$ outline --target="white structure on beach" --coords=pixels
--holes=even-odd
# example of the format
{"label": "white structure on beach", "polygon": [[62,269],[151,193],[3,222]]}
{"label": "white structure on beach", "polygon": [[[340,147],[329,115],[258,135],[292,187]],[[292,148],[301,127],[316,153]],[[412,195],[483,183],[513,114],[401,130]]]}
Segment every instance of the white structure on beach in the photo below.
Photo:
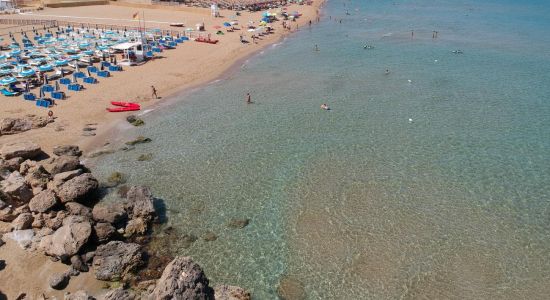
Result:
{"label": "white structure on beach", "polygon": [[211,6],[211,13],[213,17],[219,17],[220,13],[219,15],[219,8],[217,4],[215,3],[214,2]]}

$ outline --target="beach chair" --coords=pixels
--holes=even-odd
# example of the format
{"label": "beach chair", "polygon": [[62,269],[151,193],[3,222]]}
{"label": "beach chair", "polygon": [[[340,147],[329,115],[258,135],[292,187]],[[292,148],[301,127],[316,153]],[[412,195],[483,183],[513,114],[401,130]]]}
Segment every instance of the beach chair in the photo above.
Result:
{"label": "beach chair", "polygon": [[162,49],[159,47],[154,47],[153,46],[152,51],[158,53],[162,52]]}
{"label": "beach chair", "polygon": [[43,85],[42,88],[43,92],[52,92],[54,91],[54,87],[51,85]]}
{"label": "beach chair", "polygon": [[103,67],[107,67],[111,66],[110,62],[104,61],[102,61],[101,64]]}
{"label": "beach chair", "polygon": [[84,78],[86,77],[85,73],[81,72],[76,72],[78,73],[74,73],[74,77],[79,78]]}
{"label": "beach chair", "polygon": [[59,81],[60,85],[61,84],[67,85],[71,83],[71,80],[68,78],[61,78]]}
{"label": "beach chair", "polygon": [[5,96],[11,97],[12,96],[16,96],[20,94],[17,92],[13,92],[8,90],[4,88],[5,89],[0,90],[1,93]]}
{"label": "beach chair", "polygon": [[110,73],[107,71],[99,71],[98,73],[97,71],[97,76],[99,77],[103,77],[105,78],[110,77]]}
{"label": "beach chair", "polygon": [[69,84],[68,86],[68,90],[75,91],[81,91],[81,85],[76,83],[77,84]]}
{"label": "beach chair", "polygon": [[38,99],[36,102],[36,106],[48,108],[52,105],[52,101],[49,99]]}
{"label": "beach chair", "polygon": [[146,58],[152,58],[154,55],[152,51],[147,51],[145,55]]}
{"label": "beach chair", "polygon": [[65,98],[65,93],[60,91],[55,91],[51,93],[51,97],[54,99],[60,100],[64,100]]}
{"label": "beach chair", "polygon": [[111,65],[110,67],[109,65],[108,71],[113,72],[120,71],[122,70],[120,66],[116,65]]}
{"label": "beach chair", "polygon": [[84,83],[91,84],[96,84],[98,82],[96,78],[92,77],[85,77],[83,80]]}
{"label": "beach chair", "polygon": [[90,66],[86,69],[91,73],[97,73],[98,71],[97,67],[93,66]]}
{"label": "beach chair", "polygon": [[36,99],[36,96],[32,93],[25,93],[24,96],[24,100],[33,101],[37,100]]}

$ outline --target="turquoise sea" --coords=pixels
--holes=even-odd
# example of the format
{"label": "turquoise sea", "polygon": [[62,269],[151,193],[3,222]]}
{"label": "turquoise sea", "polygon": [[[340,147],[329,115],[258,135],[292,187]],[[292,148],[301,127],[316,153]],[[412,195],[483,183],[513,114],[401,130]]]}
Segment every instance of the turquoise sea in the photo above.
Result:
{"label": "turquoise sea", "polygon": [[[140,135],[152,138],[153,143],[137,145],[135,150],[108,155],[95,162],[94,171],[106,178],[113,170],[129,174],[129,183],[149,185],[167,205],[168,225],[175,227],[178,236],[194,235],[199,238],[191,244],[181,238],[169,239],[170,251],[195,258],[204,268],[212,282],[239,285],[253,292],[254,299],[276,299],[281,281],[292,299],[545,299],[550,295],[550,44],[550,1],[442,0],[348,1],[328,0],[320,23],[302,30],[253,57],[223,79],[180,97],[143,116],[147,126],[122,130],[121,141]],[[250,224],[242,229],[227,228],[230,218],[250,218]],[[154,153],[151,161],[139,162],[135,159],[143,153]],[[211,230],[219,239],[208,242],[201,238]],[[254,104],[244,104],[244,96],[250,91]],[[323,111],[318,106],[327,102],[333,110]]]}

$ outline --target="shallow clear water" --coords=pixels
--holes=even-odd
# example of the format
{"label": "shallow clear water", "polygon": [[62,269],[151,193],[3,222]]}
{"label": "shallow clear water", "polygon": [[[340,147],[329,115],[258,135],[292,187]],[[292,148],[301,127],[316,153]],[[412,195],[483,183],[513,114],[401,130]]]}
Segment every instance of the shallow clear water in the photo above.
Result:
{"label": "shallow clear water", "polygon": [[[548,100],[550,78],[549,27],[550,4],[543,1],[475,1],[373,1],[353,2],[329,1],[322,22],[293,36],[251,60],[226,79],[180,97],[184,100],[161,108],[145,116],[146,127],[126,130],[124,136],[145,135],[154,141],[101,159],[93,169],[104,177],[115,170],[130,174],[129,182],[149,185],[167,203],[169,221],[180,233],[201,237],[209,230],[219,235],[212,243],[199,239],[186,249],[182,240],[171,241],[174,250],[199,260],[213,282],[240,285],[252,291],[256,299],[275,299],[281,277],[302,287],[308,299],[423,298],[492,299],[545,298],[550,292],[550,158],[550,104]],[[227,228],[230,218],[250,218],[252,223],[243,229]],[[153,161],[136,162],[137,155],[151,152]],[[255,104],[246,106],[243,95],[250,90]],[[320,103],[329,103],[331,112],[319,110]],[[438,39],[432,39],[432,30],[440,31]],[[367,42],[375,49],[362,49]],[[465,54],[450,53],[460,48]],[[311,51],[316,43],[321,51]]]}

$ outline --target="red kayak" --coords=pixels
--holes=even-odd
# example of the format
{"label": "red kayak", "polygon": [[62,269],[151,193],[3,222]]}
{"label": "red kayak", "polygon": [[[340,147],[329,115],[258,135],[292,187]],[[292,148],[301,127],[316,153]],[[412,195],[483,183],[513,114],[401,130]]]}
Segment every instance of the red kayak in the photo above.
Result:
{"label": "red kayak", "polygon": [[140,110],[140,107],[138,106],[129,106],[125,107],[121,107],[111,108],[107,108],[107,111],[112,112],[123,112],[132,111],[136,111]]}
{"label": "red kayak", "polygon": [[115,106],[128,107],[140,107],[140,104],[136,103],[128,102],[121,102],[111,101],[111,104]]}

